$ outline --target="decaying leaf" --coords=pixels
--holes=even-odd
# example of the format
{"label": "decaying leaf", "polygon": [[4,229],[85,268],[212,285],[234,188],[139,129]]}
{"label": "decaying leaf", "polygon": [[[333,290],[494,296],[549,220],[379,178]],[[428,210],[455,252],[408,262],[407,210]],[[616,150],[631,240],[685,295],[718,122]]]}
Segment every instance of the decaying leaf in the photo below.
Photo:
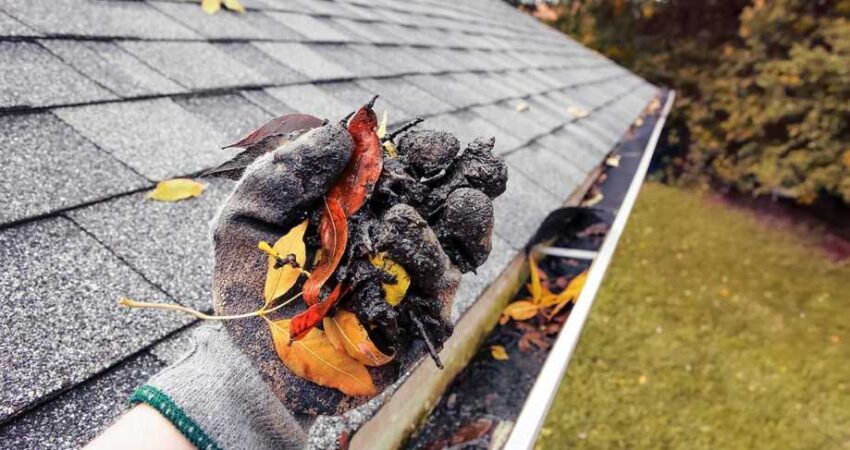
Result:
{"label": "decaying leaf", "polygon": [[293,340],[299,340],[305,337],[308,331],[317,325],[326,317],[330,310],[339,300],[345,293],[342,285],[337,285],[335,289],[329,294],[327,298],[311,305],[304,311],[297,314],[291,319],[290,328]]}
{"label": "decaying leaf", "polygon": [[586,117],[591,113],[586,109],[581,107],[575,106],[570,106],[568,109],[568,113],[573,117],[579,119],[577,118],[582,118]]}
{"label": "decaying leaf", "polygon": [[[304,241],[304,235],[309,222],[306,220],[291,229],[271,246],[264,242],[260,242],[260,249],[269,254],[268,261],[268,268],[264,291],[264,298],[267,306],[276,299],[287,293],[295,284],[302,273],[301,269],[306,261],[306,249]],[[284,263],[288,258],[294,259],[294,263]]]}
{"label": "decaying leaf", "polygon": [[304,299],[309,306],[318,302],[322,286],[330,279],[339,264],[347,246],[348,236],[348,229],[346,216],[339,202],[332,198],[325,198],[325,210],[319,226],[319,233],[321,244],[321,257],[318,263],[312,271],[311,276],[304,284]]}
{"label": "decaying leaf", "polygon": [[338,349],[344,351],[359,362],[368,366],[381,366],[391,361],[395,355],[387,355],[380,351],[371,340],[366,329],[360,322],[355,314],[344,310],[338,310],[333,317],[327,317],[323,319],[324,330],[332,344]]}
{"label": "decaying leaf", "polygon": [[491,355],[494,359],[499,360],[508,360],[509,357],[504,347],[500,345],[492,345],[490,347]]}
{"label": "decaying leaf", "polygon": [[519,321],[523,320],[527,320],[537,315],[538,311],[538,305],[537,305],[531,301],[525,300],[520,300],[509,304],[508,304],[502,312],[500,323],[505,324],[511,319]]}
{"label": "decaying leaf", "polygon": [[395,283],[382,283],[387,302],[393,306],[397,306],[402,300],[406,294],[411,282],[410,277],[406,270],[399,264],[388,257],[384,251],[370,257],[370,261],[374,266],[395,277]]}
{"label": "decaying leaf", "polygon": [[296,375],[320,385],[337,389],[348,395],[357,396],[372,396],[378,391],[366,367],[343,351],[336,349],[323,331],[314,328],[309,331],[303,339],[290,343],[290,320],[271,321],[267,319],[272,335],[276,352],[284,365]]}
{"label": "decaying leaf", "polygon": [[191,179],[181,178],[162,181],[157,184],[154,190],[147,194],[146,198],[158,201],[167,202],[174,202],[200,196],[207,186]]}
{"label": "decaying leaf", "polygon": [[221,4],[220,0],[202,0],[201,4],[202,10],[208,14],[214,14],[220,10]]}

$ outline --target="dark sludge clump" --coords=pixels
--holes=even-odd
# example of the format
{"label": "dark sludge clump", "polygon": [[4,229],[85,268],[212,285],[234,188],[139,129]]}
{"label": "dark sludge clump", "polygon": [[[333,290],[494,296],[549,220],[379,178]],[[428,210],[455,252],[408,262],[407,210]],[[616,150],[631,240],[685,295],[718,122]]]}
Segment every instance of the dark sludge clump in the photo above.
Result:
{"label": "dark sludge clump", "polygon": [[[449,306],[463,273],[471,272],[484,263],[490,251],[493,222],[493,199],[505,191],[508,173],[506,163],[492,153],[494,138],[479,138],[462,148],[458,138],[444,131],[413,128],[393,137],[398,156],[384,155],[383,170],[370,199],[349,221],[349,244],[333,281],[349,286],[350,292],[338,306],[355,313],[378,348],[388,354],[395,354],[395,368],[406,368],[424,354],[430,353],[440,366],[436,353],[453,331]],[[385,251],[387,256],[405,268],[412,281],[404,299],[395,307],[385,301],[383,283],[394,284],[396,278],[370,264],[369,255]],[[306,240],[309,255],[320,247],[314,225]],[[310,224],[319,224],[321,204],[309,214]]]}

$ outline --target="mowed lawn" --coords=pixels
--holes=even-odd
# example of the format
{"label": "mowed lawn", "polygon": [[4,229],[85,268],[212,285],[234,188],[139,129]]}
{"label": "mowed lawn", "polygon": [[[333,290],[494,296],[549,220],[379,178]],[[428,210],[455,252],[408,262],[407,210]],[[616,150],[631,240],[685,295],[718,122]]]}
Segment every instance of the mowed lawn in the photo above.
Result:
{"label": "mowed lawn", "polygon": [[538,449],[850,449],[850,265],[830,262],[823,256],[814,237],[790,228],[767,228],[750,212],[732,209],[695,192],[647,182],[642,191],[537,445]]}

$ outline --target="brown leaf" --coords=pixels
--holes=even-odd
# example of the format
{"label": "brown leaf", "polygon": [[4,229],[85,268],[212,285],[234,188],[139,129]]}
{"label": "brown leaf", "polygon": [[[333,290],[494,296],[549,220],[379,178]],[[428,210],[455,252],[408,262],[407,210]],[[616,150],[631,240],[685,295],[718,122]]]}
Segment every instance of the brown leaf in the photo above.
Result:
{"label": "brown leaf", "polygon": [[387,355],[380,351],[371,340],[366,329],[360,322],[355,314],[344,310],[338,310],[334,317],[325,317],[323,321],[325,332],[331,342],[337,349],[345,351],[348,355],[365,365],[374,367],[386,364],[392,360],[395,355]]}
{"label": "brown leaf", "polygon": [[235,143],[223,147],[224,149],[236,147],[247,148],[257,144],[264,139],[272,135],[284,135],[301,130],[307,130],[323,126],[324,121],[317,117],[306,114],[286,114],[270,120]]}
{"label": "brown leaf", "polygon": [[328,339],[324,332],[315,328],[311,329],[303,339],[290,343],[289,320],[283,320],[273,321],[266,319],[270,327],[276,351],[283,364],[296,375],[320,385],[337,389],[348,395],[357,396],[371,396],[376,394],[377,390],[366,367],[342,351],[337,350]]}
{"label": "brown leaf", "polygon": [[522,351],[527,353],[533,351],[531,344],[533,344],[539,349],[549,348],[550,344],[541,330],[534,328],[533,329],[527,330],[521,337],[518,343],[518,348]]}
{"label": "brown leaf", "polygon": [[464,425],[458,429],[452,436],[449,443],[454,446],[482,438],[492,429],[492,420],[483,418]]}

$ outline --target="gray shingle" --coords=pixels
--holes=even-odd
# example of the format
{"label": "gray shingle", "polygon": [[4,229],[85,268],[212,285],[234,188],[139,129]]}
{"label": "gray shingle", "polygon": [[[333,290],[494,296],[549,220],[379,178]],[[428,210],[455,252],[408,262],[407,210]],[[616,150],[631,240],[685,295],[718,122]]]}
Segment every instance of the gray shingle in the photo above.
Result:
{"label": "gray shingle", "polygon": [[565,200],[586,177],[585,173],[562,156],[557,154],[553,151],[536,143],[532,143],[514,151],[505,157],[507,162],[524,174],[536,184],[545,189],[556,198]]}
{"label": "gray shingle", "polygon": [[224,137],[227,143],[235,142],[260,126],[273,116],[250,102],[243,96],[235,94],[182,98],[175,99],[174,101],[189,111],[201,118],[214,129],[218,130]]}
{"label": "gray shingle", "polygon": [[169,99],[156,99],[140,101],[94,105],[58,109],[54,112],[62,119],[101,148],[110,152],[117,158],[148,178],[158,180],[199,172],[219,164],[232,156],[234,152],[219,150],[228,141],[219,133]]}
{"label": "gray shingle", "polygon": [[128,97],[150,95],[172,94],[186,91],[182,87],[160,74],[114,44],[109,42],[47,39],[40,41],[47,49],[85,75],[119,96]]}
{"label": "gray shingle", "polygon": [[0,107],[33,107],[86,102],[116,98],[115,96],[71,68],[37,44],[26,42],[0,42],[0,103]]}
{"label": "gray shingle", "polygon": [[464,108],[471,105],[484,103],[488,101],[488,98],[479,92],[465,86],[454,78],[437,75],[418,75],[405,77],[405,81],[412,83],[437,97],[441,100],[452,105],[456,108]]}
{"label": "gray shingle", "polygon": [[37,36],[39,33],[19,21],[0,11],[0,36]]}
{"label": "gray shingle", "polygon": [[296,111],[313,115],[331,120],[340,120],[347,114],[358,107],[361,104],[348,105],[316,86],[311,84],[306,84],[302,85],[296,85],[273,88],[266,89],[266,92],[279,100]]}
{"label": "gray shingle", "polygon": [[369,23],[337,17],[330,20],[330,22],[334,28],[340,31],[350,38],[352,42],[362,43],[385,44],[393,44],[394,42],[391,37],[377,32],[372,28],[372,23]]}
{"label": "gray shingle", "polygon": [[462,316],[489,285],[496,279],[512,260],[517,253],[506,241],[495,234],[492,241],[492,249],[486,262],[473,273],[464,274],[454,300],[451,318],[454,323]]}
{"label": "gray shingle", "polygon": [[340,32],[333,22],[325,18],[319,18],[303,14],[280,12],[270,12],[266,13],[277,22],[296,31],[301,35],[303,40],[313,42],[346,42],[352,40],[347,34]]}
{"label": "gray shingle", "polygon": [[211,44],[204,42],[163,42],[123,41],[118,44],[150,66],[155,68],[180,84],[193,90],[262,84],[270,82],[249,68],[234,60]]}
{"label": "gray shingle", "polygon": [[265,80],[272,84],[277,85],[290,84],[298,82],[306,82],[309,78],[282,64],[276,59],[249,43],[245,42],[238,43],[218,43],[214,44],[217,48],[246,67],[250,68],[260,75]]}
{"label": "gray shingle", "polygon": [[0,211],[0,223],[12,222],[93,201],[147,186],[149,182],[87,141],[67,125],[49,113],[0,116],[0,196],[3,200],[3,207]]}
{"label": "gray shingle", "polygon": [[611,150],[612,146],[604,143],[597,139],[590,141],[583,136],[586,130],[575,124],[570,124],[565,127],[549,135],[540,138],[537,143],[570,162],[582,172],[586,173],[601,162],[602,155],[606,154]]}
{"label": "gray shingle", "polygon": [[[379,95],[382,93],[367,90],[355,82],[346,82],[324,83],[316,86],[334,98],[349,106],[350,111],[365,103],[375,95]],[[385,98],[380,97],[376,105],[376,110],[381,115],[384,110],[388,111],[388,121],[391,123],[405,122],[414,118],[414,116],[396,104]]]}
{"label": "gray shingle", "polygon": [[432,73],[438,70],[426,61],[415,57],[411,52],[409,47],[399,46],[361,46],[364,55],[376,64],[385,66],[390,74],[411,74]]}
{"label": "gray shingle", "polygon": [[307,44],[297,43],[285,43],[257,42],[253,44],[261,50],[285,65],[313,80],[339,79],[352,77],[353,73],[345,68],[325,58]]}
{"label": "gray shingle", "polygon": [[495,233],[504,239],[514,248],[519,249],[523,247],[549,212],[559,207],[563,202],[536,185],[527,177],[509,165],[509,174],[506,192],[494,200]]}
{"label": "gray shingle", "polygon": [[222,12],[212,15],[205,13],[196,2],[188,3],[157,2],[150,2],[155,7],[168,16],[207,38],[226,39],[263,39],[286,40],[301,40],[301,35],[288,27],[271,18],[261,11],[251,11],[245,14],[235,14],[227,12]]}
{"label": "gray shingle", "polygon": [[241,92],[242,97],[243,96],[255,105],[270,113],[274,117],[289,113],[295,112],[291,107],[285,104],[276,98],[270,95],[264,90],[246,90]]}
{"label": "gray shingle", "polygon": [[441,129],[449,131],[456,135],[464,144],[469,142],[478,137],[495,137],[496,141],[495,144],[494,153],[500,154],[517,147],[522,144],[517,140],[495,125],[469,110],[463,110],[427,118],[422,127],[429,128]]}
{"label": "gray shingle", "polygon": [[234,183],[228,180],[205,181],[207,188],[201,196],[190,201],[171,203],[150,201],[141,193],[123,197],[76,210],[68,216],[98,240],[111,249],[123,260],[147,279],[159,286],[178,302],[200,310],[210,310],[212,305],[211,282],[213,262],[210,232],[210,224],[220,206],[232,190]]}
{"label": "gray shingle", "polygon": [[160,39],[197,38],[198,35],[155,10],[144,2],[107,1],[51,0],[0,0],[0,9],[29,26],[47,35],[69,35],[111,37],[116,36]]}
{"label": "gray shingle", "polygon": [[504,86],[494,82],[493,79],[482,74],[474,73],[456,73],[448,76],[460,82],[466,89],[474,90],[485,99],[487,103],[493,102],[507,98],[516,96],[516,92]]}
{"label": "gray shingle", "polygon": [[422,89],[400,78],[389,78],[385,79],[370,79],[358,80],[358,83],[369,91],[380,93],[383,98],[392,103],[397,104],[404,105],[404,109],[411,114],[419,116],[425,116],[434,115],[454,109],[451,105],[441,100]]}
{"label": "gray shingle", "polygon": [[130,310],[116,307],[115,302],[121,296],[163,303],[169,299],[83,231],[65,218],[54,218],[0,231],[0,295],[2,299],[0,322],[6,338],[0,341],[0,364],[4,369],[0,375],[0,421],[45,396],[71,386],[116,363],[127,355],[139,350],[186,322],[186,317],[154,311]]}
{"label": "gray shingle", "polygon": [[164,367],[162,363],[149,354],[142,354],[96,378],[23,415],[10,423],[0,426],[0,448],[22,450],[69,449],[82,447],[106,428],[126,409],[126,401],[134,389]]}
{"label": "gray shingle", "polygon": [[518,112],[516,106],[516,102],[506,101],[495,104],[490,104],[473,108],[472,111],[480,115],[514,137],[522,143],[524,143],[538,136],[549,133],[551,130],[543,125],[532,120],[523,112]]}
{"label": "gray shingle", "polygon": [[326,60],[332,61],[348,70],[356,77],[371,77],[387,75],[396,73],[387,69],[384,65],[373,63],[368,57],[364,55],[364,47],[372,44],[328,44],[312,47],[313,50]]}

